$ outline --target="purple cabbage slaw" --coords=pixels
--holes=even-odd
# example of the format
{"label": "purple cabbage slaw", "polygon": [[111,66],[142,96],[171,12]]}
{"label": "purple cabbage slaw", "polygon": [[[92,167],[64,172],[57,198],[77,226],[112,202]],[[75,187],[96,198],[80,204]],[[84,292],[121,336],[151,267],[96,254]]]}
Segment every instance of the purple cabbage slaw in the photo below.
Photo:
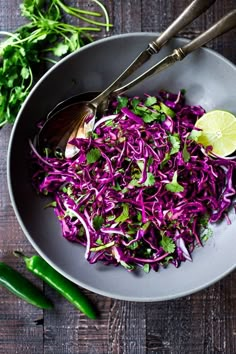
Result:
{"label": "purple cabbage slaw", "polygon": [[60,222],[63,236],[70,241],[79,243],[85,247],[85,258],[92,264],[102,260],[105,264],[121,265],[130,271],[141,266],[146,273],[152,269],[157,271],[160,266],[165,266],[171,263],[178,267],[182,261],[191,260],[191,254],[196,246],[201,246],[204,239],[209,235],[208,222],[215,223],[225,217],[236,193],[234,177],[236,164],[234,160],[210,155],[211,147],[204,148],[197,141],[200,132],[194,129],[194,124],[205,112],[202,107],[186,105],[183,91],[177,94],[161,91],[156,96],[136,97],[132,98],[120,97],[110,105],[109,114],[96,122],[94,133],[87,139],[75,139],[70,142],[80,150],[77,155],[70,159],[46,156],[41,158],[32,144],[32,159],[34,167],[33,184],[40,194],[51,196],[53,200],[51,204]]}

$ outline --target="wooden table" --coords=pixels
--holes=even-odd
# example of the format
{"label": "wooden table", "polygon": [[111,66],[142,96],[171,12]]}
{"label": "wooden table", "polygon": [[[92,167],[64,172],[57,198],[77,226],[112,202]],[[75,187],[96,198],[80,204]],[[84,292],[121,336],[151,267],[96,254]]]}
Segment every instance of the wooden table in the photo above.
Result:
{"label": "wooden table", "polygon": [[[112,353],[116,354],[171,353],[197,353],[201,354],[214,353],[236,354],[236,270],[228,276],[207,289],[187,297],[176,300],[153,303],[140,303],[120,301],[104,297],[85,291],[88,296],[96,303],[101,313],[100,319],[94,321],[88,319],[77,311],[67,302],[44,284],[44,291],[56,304],[55,311],[42,311],[20,300],[4,289],[0,287],[0,354],[11,354],[18,353],[31,354],[35,353],[40,354],[94,353],[101,354]],[[111,17],[111,22],[115,25],[110,34],[140,31],[161,31],[167,27],[184,7],[187,2],[186,0],[104,0]],[[21,249],[29,255],[35,252],[21,230],[15,217],[8,194],[6,172],[6,160],[8,143],[11,130],[11,126],[5,126],[0,133],[0,258],[26,275],[25,267],[12,256],[13,249]],[[180,34],[185,37],[192,38],[205,29],[224,14],[231,10],[235,7],[235,0],[218,0],[211,10],[196,21]],[[0,0],[0,30],[13,30],[22,23],[19,7],[21,0]],[[214,41],[209,46],[222,54],[236,64],[236,51],[235,30]],[[85,1],[68,0],[67,3],[87,7],[93,1]],[[42,283],[30,277],[38,285],[43,287]],[[100,37],[105,34],[101,32]]]}

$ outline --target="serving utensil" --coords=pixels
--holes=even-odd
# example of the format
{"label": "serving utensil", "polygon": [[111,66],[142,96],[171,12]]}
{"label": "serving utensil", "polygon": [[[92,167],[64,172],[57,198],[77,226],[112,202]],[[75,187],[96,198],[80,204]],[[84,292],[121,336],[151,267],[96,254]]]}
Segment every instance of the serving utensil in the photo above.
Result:
{"label": "serving utensil", "polygon": [[148,61],[153,54],[157,54],[164,45],[182,29],[198,17],[212,5],[216,0],[193,0],[190,4],[170,26],[155,40],[150,42],[147,47],[112,84],[96,97],[88,101],[82,101],[67,105],[63,102],[56,107],[48,116],[47,120],[41,129],[37,137],[36,142],[38,150],[42,153],[46,147],[54,151],[58,150],[67,157],[73,156],[76,152],[72,146],[67,142],[74,137],[86,137],[93,129],[93,128],[98,107],[102,110],[106,107],[108,98],[112,92],[119,88],[122,83],[127,78],[146,62]]}

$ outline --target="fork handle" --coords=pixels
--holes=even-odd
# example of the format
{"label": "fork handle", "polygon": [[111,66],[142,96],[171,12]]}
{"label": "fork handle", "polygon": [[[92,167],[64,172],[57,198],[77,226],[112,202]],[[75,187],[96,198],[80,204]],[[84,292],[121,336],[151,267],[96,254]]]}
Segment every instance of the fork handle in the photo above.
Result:
{"label": "fork handle", "polygon": [[210,41],[220,36],[236,27],[236,9],[226,15],[211,27],[196,38],[185,45],[181,50],[185,56],[204,45]]}
{"label": "fork handle", "polygon": [[229,13],[221,19],[211,27],[196,38],[188,43],[182,47],[175,49],[172,54],[169,55],[159,62],[142,74],[130,82],[125,85],[114,91],[112,95],[113,97],[118,95],[137,85],[137,84],[145,79],[166,69],[173,64],[178,61],[182,60],[189,54],[195,50],[201,47],[210,41],[231,30],[236,27],[236,9]]}

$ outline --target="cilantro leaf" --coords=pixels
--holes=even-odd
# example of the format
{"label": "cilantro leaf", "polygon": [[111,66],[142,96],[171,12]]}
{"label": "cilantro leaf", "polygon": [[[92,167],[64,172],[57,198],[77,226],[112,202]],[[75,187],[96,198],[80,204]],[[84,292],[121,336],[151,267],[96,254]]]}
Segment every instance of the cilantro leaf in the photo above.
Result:
{"label": "cilantro leaf", "polygon": [[154,185],[156,181],[155,182],[155,178],[153,174],[149,172],[147,172],[147,178],[145,182],[142,184],[148,187],[151,186],[153,186]]}
{"label": "cilantro leaf", "polygon": [[121,260],[120,263],[125,269],[130,270],[130,271],[135,269],[135,266],[127,263],[126,262]]}
{"label": "cilantro leaf", "polygon": [[162,241],[161,239],[160,244],[164,251],[169,253],[173,253],[175,250],[176,246],[173,240],[173,239],[170,238],[164,235],[162,237]]}
{"label": "cilantro leaf", "polygon": [[54,55],[58,56],[59,57],[60,57],[67,53],[69,48],[68,44],[63,43],[59,43],[54,47],[53,51]]}
{"label": "cilantro leaf", "polygon": [[137,220],[140,221],[142,220],[142,215],[140,211],[137,211]]}
{"label": "cilantro leaf", "polygon": [[90,150],[86,155],[87,163],[90,164],[96,162],[101,156],[100,150],[96,148],[94,148]]}
{"label": "cilantro leaf", "polygon": [[23,67],[21,71],[21,75],[24,80],[25,78],[25,80],[29,78],[30,74],[30,70],[26,67]]}
{"label": "cilantro leaf", "polygon": [[169,261],[173,260],[173,256],[167,256],[167,258],[166,256],[162,262],[163,266],[166,267],[167,267],[167,265],[171,262]]}
{"label": "cilantro leaf", "polygon": [[183,192],[184,191],[184,187],[180,185],[177,181],[177,171],[175,171],[171,182],[166,184],[165,188],[169,191],[175,193],[179,192]]}
{"label": "cilantro leaf", "polygon": [[190,154],[187,149],[187,145],[185,141],[182,153],[183,155],[184,162],[188,162],[190,159]]}
{"label": "cilantro leaf", "polygon": [[141,171],[143,171],[144,167],[144,162],[141,160],[137,160],[137,162],[136,160],[137,164]]}
{"label": "cilantro leaf", "polygon": [[202,135],[202,131],[194,129],[193,129],[188,137],[189,140],[192,140],[198,142],[199,137]]}
{"label": "cilantro leaf", "polygon": [[161,111],[164,113],[166,114],[164,115],[170,116],[172,118],[176,117],[175,116],[175,112],[170,108],[162,102],[160,102]]}
{"label": "cilantro leaf", "polygon": [[135,109],[138,105],[140,102],[140,100],[136,98],[133,98],[131,102],[132,107]]}
{"label": "cilantro leaf", "polygon": [[148,263],[144,265],[143,268],[142,268],[145,273],[149,273],[150,271],[150,263],[149,265]]}
{"label": "cilantro leaf", "polygon": [[170,159],[170,153],[165,153],[164,159],[162,160],[160,165],[160,169],[162,169]]}
{"label": "cilantro leaf", "polygon": [[101,239],[99,237],[96,241],[96,244],[100,246],[104,244],[103,243]]}
{"label": "cilantro leaf", "polygon": [[132,250],[134,250],[138,248],[139,247],[139,243],[135,241],[135,242],[132,243],[128,246],[127,247]]}
{"label": "cilantro leaf", "polygon": [[159,113],[155,113],[150,111],[150,113],[146,112],[142,117],[145,123],[150,123],[156,120],[159,120],[160,116],[160,114]]}
{"label": "cilantro leaf", "polygon": [[199,223],[202,227],[206,227],[208,226],[209,218],[210,218],[208,214],[204,214],[204,215],[200,217],[198,221]]}
{"label": "cilantro leaf", "polygon": [[143,224],[141,229],[145,231],[148,229],[151,223],[152,222],[148,221],[147,222]]}
{"label": "cilantro leaf", "polygon": [[121,223],[125,221],[129,218],[129,205],[125,203],[122,203],[122,205],[123,209],[121,213],[115,220],[115,222],[119,223],[120,221]]}
{"label": "cilantro leaf", "polygon": [[117,98],[118,104],[116,109],[116,113],[117,113],[122,109],[120,108],[127,107],[128,103],[128,97],[124,96],[118,96]]}
{"label": "cilantro leaf", "polygon": [[161,115],[159,112],[154,112],[147,107],[142,105],[136,105],[134,109],[134,113],[143,118],[143,121],[146,123],[150,123],[156,120],[159,120]]}
{"label": "cilantro leaf", "polygon": [[144,104],[146,105],[144,106],[151,106],[157,103],[157,98],[153,96],[149,96],[146,100]]}
{"label": "cilantro leaf", "polygon": [[169,136],[169,139],[172,145],[171,152],[170,150],[170,155],[177,153],[180,149],[180,139],[179,134],[174,134]]}
{"label": "cilantro leaf", "polygon": [[158,112],[162,111],[161,110],[161,109],[160,105],[156,104],[152,106],[152,109],[154,109]]}
{"label": "cilantro leaf", "polygon": [[55,201],[51,201],[53,202],[50,202],[43,207],[46,208],[51,207],[55,208],[57,206],[57,202]]}
{"label": "cilantro leaf", "polygon": [[202,233],[201,233],[200,237],[203,242],[206,242],[213,234],[213,230],[209,228],[207,229]]}
{"label": "cilantro leaf", "polygon": [[104,222],[104,218],[100,215],[96,215],[93,219],[93,226],[96,231],[100,229],[101,229],[102,226]]}

